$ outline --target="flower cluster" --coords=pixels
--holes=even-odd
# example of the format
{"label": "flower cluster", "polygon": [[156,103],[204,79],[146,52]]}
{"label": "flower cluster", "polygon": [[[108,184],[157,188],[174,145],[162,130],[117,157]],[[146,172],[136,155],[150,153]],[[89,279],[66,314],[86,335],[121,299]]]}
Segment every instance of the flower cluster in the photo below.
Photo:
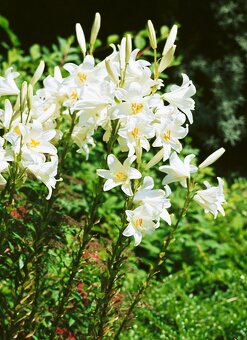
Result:
{"label": "flower cluster", "polygon": [[[99,27],[100,18],[96,16],[96,20],[91,34],[89,54],[87,52],[84,34],[80,24],[76,26],[77,37],[84,56],[83,62],[79,65],[72,63],[65,64],[63,74],[57,65],[54,69],[54,74],[46,77],[43,82],[43,87],[33,93],[33,87],[40,78],[45,65],[41,62],[31,81],[29,87],[25,81],[19,90],[14,79],[19,75],[10,67],[0,79],[0,96],[17,96],[16,103],[12,106],[10,100],[6,98],[4,107],[0,112],[0,126],[5,131],[0,141],[0,184],[4,185],[7,179],[1,174],[9,171],[9,162],[18,164],[19,175],[32,174],[46,185],[49,191],[47,199],[51,197],[52,191],[55,187],[58,166],[57,145],[64,137],[64,131],[69,129],[72,141],[77,145],[79,153],[84,153],[88,160],[91,147],[95,145],[95,131],[100,128],[104,130],[103,141],[110,144],[113,139],[118,142],[124,160],[122,164],[111,151],[107,158],[108,169],[98,169],[97,174],[107,180],[104,185],[105,192],[119,185],[126,196],[132,197],[132,206],[126,211],[127,227],[124,231],[124,236],[134,236],[136,246],[140,243],[143,232],[150,232],[158,227],[161,219],[171,224],[170,214],[166,211],[171,205],[168,197],[171,191],[167,185],[164,189],[154,189],[154,180],[148,176],[142,178],[141,168],[143,164],[142,157],[143,152],[148,152],[152,145],[155,155],[146,167],[147,169],[161,161],[170,160],[170,165],[162,165],[159,170],[166,173],[163,184],[179,181],[184,188],[191,174],[198,170],[190,162],[195,155],[188,155],[183,162],[178,156],[182,149],[181,140],[188,134],[189,126],[193,121],[194,101],[191,97],[196,93],[195,87],[187,75],[182,74],[182,85],[172,85],[166,92],[164,81],[158,77],[172,62],[175,49],[177,26],[172,28],[159,61],[155,60],[153,72],[151,63],[138,57],[138,49],[133,50],[130,34],[123,38],[119,46],[112,45],[113,52],[104,60],[96,64],[92,53]],[[199,190],[194,199],[206,210],[216,215],[216,211],[222,211],[221,204],[224,200],[221,192],[207,188],[205,193]],[[157,45],[154,30],[151,22],[148,23],[150,43],[156,52]],[[63,77],[65,70],[68,74]]]}

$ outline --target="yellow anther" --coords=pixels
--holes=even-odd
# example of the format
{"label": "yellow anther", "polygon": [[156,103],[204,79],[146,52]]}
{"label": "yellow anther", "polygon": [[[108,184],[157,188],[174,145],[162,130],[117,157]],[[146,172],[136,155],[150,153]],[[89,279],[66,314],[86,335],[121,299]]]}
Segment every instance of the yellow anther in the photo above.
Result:
{"label": "yellow anther", "polygon": [[165,132],[163,136],[163,137],[165,141],[170,141],[171,135],[171,131],[169,130]]}
{"label": "yellow anther", "polygon": [[132,114],[137,114],[142,110],[143,106],[143,104],[141,103],[137,104],[139,103],[132,103],[131,106]]}
{"label": "yellow anther", "polygon": [[137,128],[134,128],[134,129],[131,133],[134,138],[138,138],[137,137],[139,133],[139,128],[135,127]]}
{"label": "yellow anther", "polygon": [[73,91],[70,95],[71,99],[73,100],[77,100],[78,96],[77,92],[75,91]]}
{"label": "yellow anther", "polygon": [[134,224],[136,228],[140,228],[142,226],[143,220],[142,218],[138,218],[136,219]]}
{"label": "yellow anther", "polygon": [[82,72],[78,72],[78,78],[79,78],[81,82],[85,82],[87,78],[87,75]]}
{"label": "yellow anther", "polygon": [[30,140],[32,141],[28,144],[32,147],[35,148],[39,145],[40,145],[40,142],[37,141],[33,139]]}
{"label": "yellow anther", "polygon": [[14,131],[16,134],[20,136],[21,134],[21,132],[19,126],[17,126],[19,125],[15,126]]}
{"label": "yellow anther", "polygon": [[118,180],[123,182],[127,180],[127,175],[126,174],[122,172],[117,172],[119,173],[115,173],[117,174],[115,175],[117,179]]}

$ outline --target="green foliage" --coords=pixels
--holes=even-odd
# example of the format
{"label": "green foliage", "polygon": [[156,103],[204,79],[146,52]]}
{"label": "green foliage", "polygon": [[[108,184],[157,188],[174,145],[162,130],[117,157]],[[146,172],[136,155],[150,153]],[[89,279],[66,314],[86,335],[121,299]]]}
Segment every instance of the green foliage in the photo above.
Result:
{"label": "green foliage", "polygon": [[[166,264],[164,270],[168,274],[165,278],[160,274],[147,292],[143,304],[139,306],[136,317],[132,324],[133,328],[125,333],[120,339],[138,339],[142,337],[152,339],[178,339],[231,339],[235,338],[244,339],[247,335],[246,320],[247,316],[246,279],[246,263],[245,258],[247,215],[246,205],[247,193],[247,182],[244,178],[234,182],[231,187],[227,189],[227,197],[226,217],[214,220],[209,216],[203,217],[197,207],[193,205],[188,218],[184,222],[176,235],[176,240],[169,250],[169,260]],[[126,287],[127,291],[135,287],[135,276],[143,277],[142,270],[139,275],[134,265]]]}

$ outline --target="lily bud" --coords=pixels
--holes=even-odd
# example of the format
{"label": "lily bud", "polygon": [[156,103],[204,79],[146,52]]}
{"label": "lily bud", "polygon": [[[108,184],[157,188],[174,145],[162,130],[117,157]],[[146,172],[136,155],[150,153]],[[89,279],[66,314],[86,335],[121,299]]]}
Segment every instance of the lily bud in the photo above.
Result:
{"label": "lily bud", "polygon": [[127,34],[126,37],[126,65],[129,61],[132,50],[132,39],[130,34]]}
{"label": "lily bud", "polygon": [[95,15],[95,19],[92,27],[90,39],[90,54],[94,53],[93,52],[95,43],[97,38],[101,23],[101,17],[99,13],[96,13]]}
{"label": "lily bud", "polygon": [[82,28],[80,24],[78,22],[76,25],[76,32],[77,40],[84,56],[85,58],[86,52],[86,47],[85,36]]}
{"label": "lily bud", "polygon": [[105,62],[106,69],[110,77],[117,86],[118,84],[118,77],[116,73],[113,69],[109,58],[107,58],[106,57]]}
{"label": "lily bud", "polygon": [[200,169],[204,168],[212,164],[218,159],[222,156],[225,151],[225,150],[223,147],[219,149],[214,152],[203,161],[199,166]]}
{"label": "lily bud", "polygon": [[30,82],[30,83],[33,87],[38,81],[41,77],[44,71],[45,65],[44,61],[42,59],[40,63],[39,64],[39,65],[36,70]]}
{"label": "lily bud", "polygon": [[147,170],[154,166],[158,163],[160,162],[163,157],[164,153],[163,149],[161,149],[147,164],[145,167],[145,170]]}
{"label": "lily bud", "polygon": [[149,38],[151,46],[153,49],[157,49],[157,44],[156,35],[153,24],[151,20],[148,20],[148,30]]}
{"label": "lily bud", "polygon": [[27,83],[25,80],[22,84],[21,89],[20,100],[21,108],[23,109],[25,105],[27,94]]}
{"label": "lily bud", "polygon": [[125,69],[126,61],[126,37],[122,38],[120,46],[119,54],[120,62],[120,69],[123,70]]}
{"label": "lily bud", "polygon": [[159,73],[163,72],[166,68],[170,66],[173,60],[176,47],[176,45],[173,45],[167,53],[162,57],[160,62],[159,64],[158,71]]}
{"label": "lily bud", "polygon": [[164,57],[171,48],[173,46],[176,39],[177,31],[177,27],[178,29],[177,25],[173,25],[173,26],[166,41],[162,54]]}
{"label": "lily bud", "polygon": [[29,109],[29,111],[32,107],[33,97],[33,87],[30,83],[28,86],[27,101]]}

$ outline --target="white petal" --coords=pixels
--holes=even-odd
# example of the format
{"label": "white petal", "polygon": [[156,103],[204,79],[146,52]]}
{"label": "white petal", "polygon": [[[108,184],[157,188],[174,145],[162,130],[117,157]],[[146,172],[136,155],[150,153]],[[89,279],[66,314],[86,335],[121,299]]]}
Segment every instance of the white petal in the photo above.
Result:
{"label": "white petal", "polygon": [[142,177],[142,175],[138,170],[134,168],[130,168],[129,171],[129,178],[132,179],[138,179]]}
{"label": "white petal", "polygon": [[133,196],[133,194],[130,183],[124,183],[121,187],[122,191],[128,196]]}
{"label": "white petal", "polygon": [[108,191],[117,186],[121,184],[121,183],[114,182],[112,179],[108,179],[105,183],[103,189],[104,191]]}
{"label": "white petal", "polygon": [[111,175],[109,170],[101,169],[97,169],[97,175],[103,178],[109,179],[110,177],[111,179]]}

